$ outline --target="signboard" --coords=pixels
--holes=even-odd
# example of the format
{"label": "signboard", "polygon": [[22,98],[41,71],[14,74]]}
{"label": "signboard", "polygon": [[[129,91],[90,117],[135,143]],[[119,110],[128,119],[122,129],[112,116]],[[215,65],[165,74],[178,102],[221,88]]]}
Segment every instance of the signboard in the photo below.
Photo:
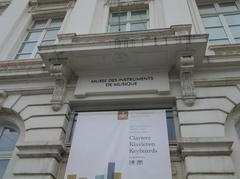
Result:
{"label": "signboard", "polygon": [[164,71],[165,72],[149,72],[129,74],[109,75],[89,75],[85,77],[81,75],[78,80],[75,92],[75,96],[80,97],[84,97],[87,95],[92,95],[115,94],[122,94],[135,93],[133,94],[142,93],[164,93],[169,92],[170,88],[169,89],[169,84],[168,73]]}
{"label": "signboard", "polygon": [[149,110],[145,111],[131,111],[109,112],[79,113],[72,144],[65,175],[65,179],[171,179],[171,169],[166,120],[165,111],[159,110]]}

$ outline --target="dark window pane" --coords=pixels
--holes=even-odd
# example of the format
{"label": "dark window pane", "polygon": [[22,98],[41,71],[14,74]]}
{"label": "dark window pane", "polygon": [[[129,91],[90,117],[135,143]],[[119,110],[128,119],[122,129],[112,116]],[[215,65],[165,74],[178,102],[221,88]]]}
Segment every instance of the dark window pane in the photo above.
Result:
{"label": "dark window pane", "polygon": [[23,44],[19,52],[20,53],[31,53],[35,47],[36,46],[36,42],[27,42],[23,43]]}
{"label": "dark window pane", "polygon": [[139,11],[132,11],[131,14],[131,20],[139,20],[146,19],[147,15],[146,10],[143,10]]}
{"label": "dark window pane", "polygon": [[32,54],[20,54],[16,56],[16,59],[30,59],[31,55]]}
{"label": "dark window pane", "polygon": [[216,11],[216,10],[213,4],[209,4],[207,5],[199,5],[198,7],[200,14],[213,13],[217,12]]}
{"label": "dark window pane", "polygon": [[226,34],[223,28],[221,27],[217,28],[207,28],[206,30],[208,34],[209,32],[209,40],[220,39],[218,40],[223,39],[227,38]]}
{"label": "dark window pane", "polygon": [[64,18],[53,18],[50,24],[49,23],[49,27],[61,27],[61,26],[63,19]]}
{"label": "dark window pane", "polygon": [[[237,38],[234,40],[238,43],[240,43],[240,38]],[[240,131],[239,130],[239,132],[240,132]]]}
{"label": "dark window pane", "polygon": [[229,25],[240,25],[240,14],[236,15],[231,15],[225,16],[226,20]]}
{"label": "dark window pane", "polygon": [[10,151],[14,150],[15,146],[16,143],[19,135],[17,131],[11,128],[4,128],[2,133],[0,137],[0,151]]}
{"label": "dark window pane", "polygon": [[222,39],[218,40],[211,40],[208,42],[212,45],[216,45],[229,44],[229,40],[227,39]]}
{"label": "dark window pane", "polygon": [[77,116],[78,115],[76,115],[73,121],[72,127],[69,139],[69,142],[72,143],[73,136],[75,131],[76,125],[77,119],[76,121]]}
{"label": "dark window pane", "polygon": [[123,22],[127,20],[127,12],[123,12],[121,13],[112,13],[111,23],[114,23]]}
{"label": "dark window pane", "polygon": [[25,40],[26,41],[37,41],[39,38],[42,32],[42,31],[38,32],[29,32]]}
{"label": "dark window pane", "polygon": [[4,174],[7,168],[9,160],[7,160],[3,159],[5,160],[0,160],[0,179],[3,179]]}
{"label": "dark window pane", "polygon": [[46,41],[42,41],[41,46],[48,45],[53,45],[55,41],[56,40],[48,40]]}
{"label": "dark window pane", "polygon": [[205,27],[215,27],[222,26],[222,24],[219,18],[220,17],[214,16],[212,17],[206,17],[202,18],[203,23]]}
{"label": "dark window pane", "polygon": [[175,125],[174,121],[173,112],[171,111],[166,111],[167,129],[168,127],[168,139],[171,140],[176,140],[176,136]]}
{"label": "dark window pane", "polygon": [[112,25],[110,28],[110,32],[121,32],[126,31],[126,25],[124,24],[120,25]]}
{"label": "dark window pane", "polygon": [[33,25],[32,28],[36,29],[43,28],[46,26],[47,22],[46,18],[45,20],[36,20]]}
{"label": "dark window pane", "polygon": [[231,26],[230,28],[232,33],[235,38],[236,38],[240,37],[240,25],[238,26]]}
{"label": "dark window pane", "polygon": [[229,12],[238,10],[237,6],[236,6],[235,2],[228,2],[226,3],[219,3],[220,7],[221,7],[221,11],[224,12]]}
{"label": "dark window pane", "polygon": [[57,36],[57,34],[59,30],[50,30],[52,31],[47,31],[44,37],[44,40],[55,40]]}
{"label": "dark window pane", "polygon": [[147,23],[145,22],[141,23],[132,23],[131,26],[131,31],[144,30],[148,29],[147,28]]}

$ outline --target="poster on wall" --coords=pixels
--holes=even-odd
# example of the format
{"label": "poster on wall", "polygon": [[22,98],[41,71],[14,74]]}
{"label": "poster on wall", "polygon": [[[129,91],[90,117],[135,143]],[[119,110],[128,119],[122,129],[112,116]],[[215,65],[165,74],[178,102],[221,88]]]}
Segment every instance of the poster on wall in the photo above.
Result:
{"label": "poster on wall", "polygon": [[140,110],[138,111],[125,111],[103,112],[89,112],[79,113],[68,161],[64,179],[171,179],[171,167],[167,132],[166,115],[165,110]]}

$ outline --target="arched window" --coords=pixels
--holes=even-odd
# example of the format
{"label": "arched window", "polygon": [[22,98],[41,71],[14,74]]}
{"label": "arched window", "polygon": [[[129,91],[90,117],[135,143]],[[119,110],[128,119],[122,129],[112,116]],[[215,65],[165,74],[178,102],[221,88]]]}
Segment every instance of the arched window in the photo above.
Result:
{"label": "arched window", "polygon": [[9,125],[0,124],[0,179],[2,179],[6,170],[10,159],[12,155],[12,153],[15,148],[15,146],[19,136],[19,131],[16,127]]}

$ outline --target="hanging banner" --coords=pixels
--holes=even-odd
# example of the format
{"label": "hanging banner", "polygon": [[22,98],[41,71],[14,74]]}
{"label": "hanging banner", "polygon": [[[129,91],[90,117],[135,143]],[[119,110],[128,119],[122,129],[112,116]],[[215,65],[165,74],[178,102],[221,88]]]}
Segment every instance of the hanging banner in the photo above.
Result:
{"label": "hanging banner", "polygon": [[167,132],[166,115],[165,111],[161,110],[148,110],[144,111],[130,111],[108,112],[95,112],[79,113],[71,148],[65,175],[65,179],[171,179],[171,167]]}

